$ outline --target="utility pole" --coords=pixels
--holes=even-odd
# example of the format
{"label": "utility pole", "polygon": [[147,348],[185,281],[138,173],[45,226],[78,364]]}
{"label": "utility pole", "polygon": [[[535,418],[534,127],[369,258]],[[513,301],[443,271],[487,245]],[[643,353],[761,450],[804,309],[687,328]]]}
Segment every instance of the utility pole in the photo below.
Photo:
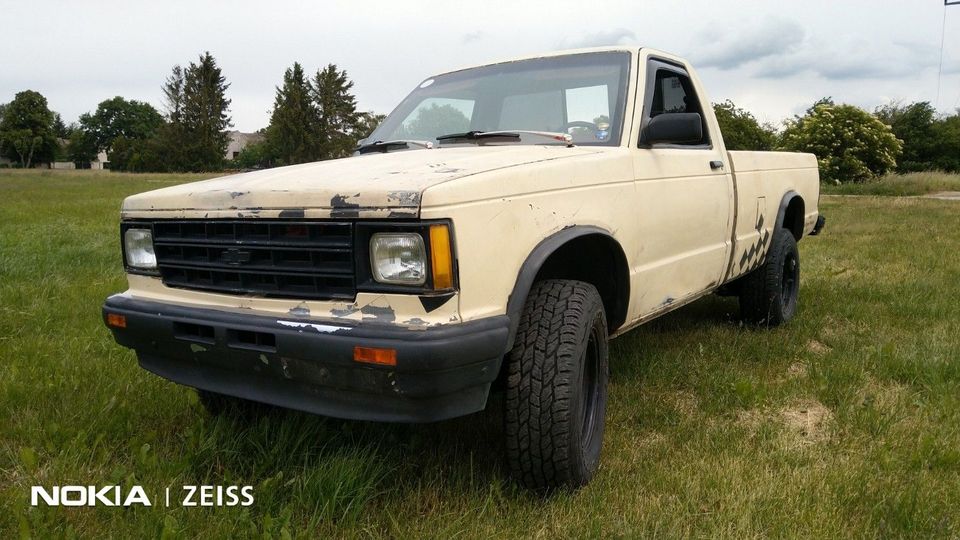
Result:
{"label": "utility pole", "polygon": [[941,89],[942,69],[946,22],[946,15],[948,6],[960,5],[960,0],[944,0],[944,10],[941,34],[940,56],[938,69],[937,86],[935,108],[939,111],[939,106]]}

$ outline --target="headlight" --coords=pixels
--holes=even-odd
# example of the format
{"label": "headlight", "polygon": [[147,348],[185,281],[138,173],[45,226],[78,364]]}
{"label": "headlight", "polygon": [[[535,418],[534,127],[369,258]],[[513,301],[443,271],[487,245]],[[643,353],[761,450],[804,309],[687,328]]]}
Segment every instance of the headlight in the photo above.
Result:
{"label": "headlight", "polygon": [[426,277],[426,251],[422,235],[414,233],[377,233],[372,236],[370,242],[371,269],[375,280],[381,283],[409,285],[421,285],[425,283]]}
{"label": "headlight", "polygon": [[155,269],[157,266],[153,243],[151,230],[147,229],[143,229],[132,228],[126,230],[124,234],[124,243],[126,262],[128,266],[139,269]]}

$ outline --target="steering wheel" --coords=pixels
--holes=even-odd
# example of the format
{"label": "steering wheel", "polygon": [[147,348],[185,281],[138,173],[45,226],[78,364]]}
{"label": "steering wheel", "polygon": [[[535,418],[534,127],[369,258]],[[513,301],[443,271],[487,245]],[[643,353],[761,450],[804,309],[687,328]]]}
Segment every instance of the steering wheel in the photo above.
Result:
{"label": "steering wheel", "polygon": [[587,121],[570,121],[561,126],[561,132],[568,133],[570,128],[578,127],[582,128],[586,128],[591,130],[595,132],[599,130],[597,124]]}

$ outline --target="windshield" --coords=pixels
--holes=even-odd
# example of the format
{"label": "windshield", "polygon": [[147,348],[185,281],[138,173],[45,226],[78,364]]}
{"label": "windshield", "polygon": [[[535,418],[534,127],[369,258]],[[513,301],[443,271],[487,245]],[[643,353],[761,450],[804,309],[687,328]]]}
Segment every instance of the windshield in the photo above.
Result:
{"label": "windshield", "polygon": [[[437,137],[455,133],[521,130],[569,133],[575,145],[618,145],[622,128],[630,55],[626,52],[601,52],[517,61],[463,70],[427,79],[400,104],[369,137],[366,141],[419,140],[436,142]],[[547,144],[543,137],[529,137],[521,134],[520,138],[500,144]]]}

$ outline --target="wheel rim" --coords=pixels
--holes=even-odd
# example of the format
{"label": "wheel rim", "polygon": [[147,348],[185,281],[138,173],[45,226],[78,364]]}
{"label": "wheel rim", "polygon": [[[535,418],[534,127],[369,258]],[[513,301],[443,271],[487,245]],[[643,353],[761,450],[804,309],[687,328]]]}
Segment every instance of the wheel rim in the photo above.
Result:
{"label": "wheel rim", "polygon": [[589,335],[583,364],[581,393],[583,400],[581,431],[581,446],[585,450],[591,447],[596,426],[599,394],[600,370],[598,338],[594,329]]}
{"label": "wheel rim", "polygon": [[784,312],[788,314],[793,312],[796,306],[799,283],[799,262],[796,253],[790,251],[786,256],[784,261],[781,282],[782,288],[781,295]]}

